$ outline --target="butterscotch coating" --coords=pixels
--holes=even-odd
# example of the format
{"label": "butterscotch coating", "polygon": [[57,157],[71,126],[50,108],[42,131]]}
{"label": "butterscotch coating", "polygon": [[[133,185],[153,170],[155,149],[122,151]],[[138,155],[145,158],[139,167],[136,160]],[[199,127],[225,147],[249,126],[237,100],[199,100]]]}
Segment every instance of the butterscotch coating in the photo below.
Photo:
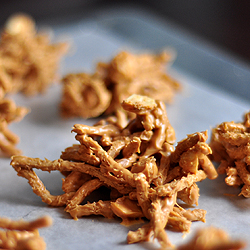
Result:
{"label": "butterscotch coating", "polygon": [[157,105],[154,99],[150,98],[146,96],[136,95],[138,94],[133,94],[122,102],[122,106],[126,111],[131,112],[138,114],[144,114],[151,111],[156,108]]}
{"label": "butterscotch coating", "polygon": [[178,198],[185,202],[185,203],[189,205],[194,205],[192,204],[198,205],[198,200],[200,195],[199,192],[199,188],[195,181],[192,185],[178,192]]}
{"label": "butterscotch coating", "polygon": [[166,64],[171,61],[171,56],[168,52],[164,51],[158,54],[152,54],[148,53],[136,55],[125,51],[120,51],[111,61],[109,67],[107,67],[108,85],[113,90],[112,101],[110,106],[106,112],[108,115],[118,108],[119,108],[121,102],[133,94],[136,94],[146,96],[169,103],[171,103],[176,92],[180,90],[180,84],[166,73]]}
{"label": "butterscotch coating", "polygon": [[3,31],[1,35],[0,44],[0,96],[4,97],[5,94],[10,93],[21,92],[28,96],[30,96],[45,92],[51,84],[57,80],[59,64],[62,57],[68,50],[68,44],[62,43],[52,44],[48,35],[37,32],[35,22],[30,16],[22,14],[17,14],[12,16],[7,20]]}
{"label": "butterscotch coating", "polygon": [[[83,72],[74,74],[68,74],[62,79],[63,87],[63,92],[60,106],[62,116],[67,117],[72,117],[77,116],[86,118],[93,117],[97,117],[103,114],[108,115],[115,114],[121,110],[121,102],[134,94],[151,97],[153,99],[159,100],[164,102],[171,103],[174,96],[180,89],[180,84],[166,73],[166,65],[171,59],[171,55],[165,51],[159,54],[140,54],[138,55],[123,51],[119,53],[108,63],[99,62],[96,67],[96,71],[92,74],[88,74]],[[140,105],[144,103],[144,100],[141,100]]]}
{"label": "butterscotch coating", "polygon": [[216,126],[212,131],[210,146],[211,146],[213,152],[212,157],[213,160],[220,163],[220,165],[218,168],[218,172],[222,174],[226,173],[227,177],[225,179],[226,184],[230,186],[239,187],[243,190],[239,193],[247,198],[250,197],[249,189],[250,191],[250,163],[249,159],[250,151],[250,138],[249,117],[250,113],[248,112],[244,114],[242,122],[224,122]]}
{"label": "butterscotch coating", "polygon": [[17,122],[23,119],[25,115],[27,115],[30,111],[30,109],[25,107],[17,106],[15,102],[12,99],[6,98],[0,100],[0,119],[4,119],[7,123],[16,122]]}
{"label": "butterscotch coating", "polygon": [[13,122],[17,122],[23,119],[24,116],[30,111],[29,109],[25,107],[17,106],[13,100],[5,98],[4,98],[0,100],[0,133],[1,137],[0,144],[0,148],[2,155],[2,156],[9,157],[13,155],[19,155],[23,152],[16,147],[16,145],[19,141],[19,136],[12,132],[9,128],[9,124]]}
{"label": "butterscotch coating", "polygon": [[49,216],[46,216],[39,218],[32,221],[18,220],[17,221],[2,217],[0,219],[0,228],[2,228],[10,230],[15,230],[24,231],[22,230],[28,231],[32,231],[39,228],[51,226],[52,224],[52,220]]}
{"label": "butterscotch coating", "polygon": [[126,51],[122,51],[116,55],[112,60],[110,64],[110,69],[109,69],[111,77],[114,82],[118,82],[122,80],[127,81],[135,79],[139,75],[147,72],[156,71],[160,71],[164,70],[164,64],[168,62],[172,59],[171,55],[165,51],[159,54],[143,54],[137,55],[130,53]]}
{"label": "butterscotch coating", "polygon": [[60,106],[62,117],[82,117],[84,118],[97,117],[104,113],[110,104],[111,98],[111,94],[106,87],[104,81],[100,78],[95,75],[93,75],[82,73],[77,74],[70,74],[64,77],[62,81],[63,85],[63,91],[62,98]]}
{"label": "butterscotch coating", "polygon": [[23,34],[27,34],[34,33],[36,32],[35,21],[29,16],[25,14],[23,14],[19,13],[21,14],[16,14],[9,17],[5,24],[5,31],[10,34],[12,35]]}
{"label": "butterscotch coating", "polygon": [[191,240],[187,243],[179,246],[175,249],[178,250],[215,250],[220,249],[227,250],[234,249],[236,250],[245,249],[247,243],[242,240],[235,240],[230,238],[226,231],[223,230],[212,226],[209,227],[206,227],[196,230],[195,234]]}
{"label": "butterscotch coating", "polygon": [[0,228],[4,230],[0,230],[0,249],[27,250],[46,250],[46,244],[43,238],[39,236],[38,229],[44,227],[48,227],[52,225],[52,220],[50,216],[45,216],[29,222],[28,221],[20,220],[15,221],[8,218],[0,218]]}

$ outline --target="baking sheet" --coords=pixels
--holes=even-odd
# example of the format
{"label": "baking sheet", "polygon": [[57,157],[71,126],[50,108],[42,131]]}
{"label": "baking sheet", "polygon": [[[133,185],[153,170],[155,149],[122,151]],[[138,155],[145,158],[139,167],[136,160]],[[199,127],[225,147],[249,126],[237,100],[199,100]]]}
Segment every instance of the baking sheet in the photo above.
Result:
{"label": "baking sheet", "polygon": [[[233,60],[229,55],[227,62],[219,56],[214,56],[215,51],[210,46],[180,30],[170,23],[160,20],[150,12],[128,7],[108,9],[101,11],[89,16],[71,20],[62,24],[54,23],[52,27],[56,39],[60,38],[71,42],[74,48],[70,56],[65,59],[61,69],[62,74],[82,71],[91,72],[99,60],[108,61],[119,51],[126,49],[133,52],[158,51],[170,46],[176,49],[177,57],[170,70],[173,76],[183,84],[183,91],[176,96],[172,105],[166,105],[169,119],[176,132],[177,142],[191,133],[206,130],[210,133],[210,129],[217,124],[226,121],[241,121],[243,113],[249,110],[249,101],[239,97],[238,92],[231,93],[226,89],[226,85],[216,86],[215,82],[202,77],[202,73],[218,75],[222,79],[229,65],[234,68],[233,77],[237,79],[238,89],[244,89],[245,79],[249,73],[246,67]],[[52,208],[43,203],[33,192],[25,179],[18,177],[10,165],[10,159],[0,159],[0,216],[15,219],[31,220],[43,215],[48,214],[52,216],[54,222],[51,228],[41,229],[40,233],[45,239],[48,249],[156,249],[160,246],[156,242],[127,245],[126,237],[128,230],[135,230],[139,225],[128,227],[121,225],[119,220],[111,220],[96,216],[81,218],[76,222],[61,208]],[[76,123],[93,124],[97,119],[84,120],[80,119],[65,120],[60,117],[58,107],[61,96],[61,85],[55,85],[43,96],[39,96],[27,99],[20,95],[13,96],[17,104],[30,107],[31,111],[22,121],[11,125],[10,129],[21,137],[18,146],[25,156],[44,158],[51,160],[58,159],[65,148],[76,142],[70,128]],[[168,236],[173,244],[178,245],[183,243],[191,237],[196,228],[212,225],[224,229],[235,238],[245,239],[250,247],[249,231],[250,227],[250,200],[237,196],[240,190],[228,187],[224,182],[224,175],[215,180],[206,180],[199,183],[200,195],[198,208],[207,210],[206,223],[194,222],[191,227],[191,232],[184,237],[182,233],[174,232],[167,230]],[[61,194],[61,174],[56,172],[47,173],[37,172],[52,194]],[[216,61],[219,66],[215,72],[201,66],[191,71],[192,63],[200,60],[202,66],[201,51],[203,60]],[[185,52],[184,48],[195,51],[191,54]],[[194,46],[194,40],[197,47],[197,52]],[[184,57],[189,54],[189,58]]]}

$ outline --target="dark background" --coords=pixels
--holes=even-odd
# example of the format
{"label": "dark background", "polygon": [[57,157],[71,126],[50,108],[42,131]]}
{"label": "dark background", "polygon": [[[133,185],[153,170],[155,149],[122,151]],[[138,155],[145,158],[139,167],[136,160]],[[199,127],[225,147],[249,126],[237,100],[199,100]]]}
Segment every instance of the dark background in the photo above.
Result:
{"label": "dark background", "polygon": [[135,4],[147,9],[147,8],[164,18],[166,18],[178,24],[221,48],[235,55],[250,64],[250,0],[219,0],[215,1],[211,0],[143,0],[136,1],[102,0],[44,0],[40,1],[30,0],[2,0],[0,11],[0,22],[2,26],[6,19],[12,14],[16,12],[25,12],[31,15],[38,21],[42,20],[46,18],[50,18],[73,14],[80,14],[84,15],[98,8],[104,8],[110,5],[131,4]]}

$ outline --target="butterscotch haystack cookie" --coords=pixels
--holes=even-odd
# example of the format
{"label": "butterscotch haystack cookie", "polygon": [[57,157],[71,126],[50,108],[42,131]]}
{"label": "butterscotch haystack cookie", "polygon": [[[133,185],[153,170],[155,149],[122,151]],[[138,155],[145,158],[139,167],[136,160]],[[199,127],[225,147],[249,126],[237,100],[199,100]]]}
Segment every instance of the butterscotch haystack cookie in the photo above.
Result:
{"label": "butterscotch haystack cookie", "polygon": [[29,222],[22,220],[15,221],[8,218],[0,218],[0,232],[0,249],[21,250],[46,250],[46,244],[43,238],[39,234],[38,229],[44,227],[48,227],[52,225],[52,220],[49,216],[45,216]]}
{"label": "butterscotch haystack cookie", "polygon": [[246,242],[242,240],[235,240],[230,238],[228,234],[228,233],[221,229],[211,226],[210,227],[206,227],[198,229],[193,237],[189,242],[178,247],[177,248],[176,250],[236,250],[245,249],[246,246]]}
{"label": "butterscotch haystack cookie", "polygon": [[8,19],[1,35],[0,44],[0,97],[3,97],[7,93],[20,91],[21,92],[28,96],[34,95],[40,93],[44,93],[49,86],[56,80],[58,67],[62,56],[66,53],[68,46],[66,43],[51,44],[48,34],[37,33],[34,21],[28,15],[18,14],[12,16]]}
{"label": "butterscotch haystack cookie", "polygon": [[18,149],[17,150],[16,145],[19,141],[19,137],[8,128],[9,124],[13,122],[17,122],[21,120],[29,111],[29,109],[24,107],[16,106],[15,102],[13,100],[5,98],[5,99],[0,100],[0,136],[1,134],[0,143],[0,147],[1,155],[9,157],[13,155],[20,155],[22,151]]}
{"label": "butterscotch haystack cookie", "polygon": [[178,90],[180,89],[180,84],[166,73],[166,64],[170,61],[171,57],[166,51],[158,55],[148,54],[135,55],[124,51],[118,54],[112,59],[110,63],[98,63],[95,74],[89,75],[84,73],[74,74],[69,74],[63,78],[63,92],[61,104],[61,112],[64,117],[72,117],[77,116],[85,118],[98,116],[104,113],[107,115],[112,114],[121,108],[121,102],[132,94],[138,94],[147,96],[170,103]]}
{"label": "butterscotch haystack cookie", "polygon": [[60,105],[62,117],[82,117],[84,118],[97,117],[104,113],[110,104],[111,98],[111,94],[106,87],[102,79],[96,75],[92,75],[83,73],[77,74],[70,74],[63,78],[63,97]]}
{"label": "butterscotch haystack cookie", "polygon": [[225,174],[228,176],[224,179],[227,185],[237,187],[241,187],[241,191],[240,195],[249,198],[250,196],[250,118],[250,111],[244,115],[243,122],[236,123],[232,121],[233,122],[224,122],[220,124],[212,130],[212,134],[211,141],[210,145],[213,151],[212,158],[215,161],[220,163],[217,171],[221,174]]}
{"label": "butterscotch haystack cookie", "polygon": [[[19,156],[12,157],[11,164],[19,175],[27,179],[34,192],[41,197],[43,201],[52,206],[66,206],[65,210],[75,219],[84,216],[93,215],[101,215],[107,218],[119,217],[125,225],[145,218],[145,224],[135,232],[128,232],[127,243],[133,243],[150,240],[151,236],[157,239],[162,247],[172,247],[171,243],[167,236],[165,229],[166,225],[182,232],[188,232],[192,221],[205,221],[206,210],[198,209],[187,209],[187,206],[198,205],[199,189],[196,183],[207,178],[213,179],[217,177],[217,172],[208,157],[211,153],[210,147],[206,144],[207,132],[200,132],[189,135],[174,148],[175,132],[168,119],[163,102],[139,95],[133,95],[123,101],[122,106],[126,112],[134,112],[135,118],[125,124],[122,116],[110,117],[99,122],[94,127],[81,124],[75,124],[72,131],[76,133],[76,139],[79,143],[65,149],[61,156],[61,159],[52,161]],[[33,169],[39,169],[45,171],[61,171],[65,176],[62,185],[63,194],[54,196],[48,191]],[[108,187],[110,198],[103,200],[97,200],[93,203],[87,202],[89,194],[103,186]],[[184,209],[178,202],[177,197],[186,205]]]}
{"label": "butterscotch haystack cookie", "polygon": [[106,113],[109,114],[113,112],[119,107],[121,102],[132,94],[138,94],[148,96],[154,99],[161,100],[168,103],[171,103],[177,91],[180,90],[180,84],[174,79],[166,73],[167,69],[166,66],[172,59],[170,54],[165,51],[159,54],[142,54],[136,55],[123,50],[111,60],[110,64],[105,66],[107,73],[107,83],[108,87],[112,92],[112,101],[110,106]]}

